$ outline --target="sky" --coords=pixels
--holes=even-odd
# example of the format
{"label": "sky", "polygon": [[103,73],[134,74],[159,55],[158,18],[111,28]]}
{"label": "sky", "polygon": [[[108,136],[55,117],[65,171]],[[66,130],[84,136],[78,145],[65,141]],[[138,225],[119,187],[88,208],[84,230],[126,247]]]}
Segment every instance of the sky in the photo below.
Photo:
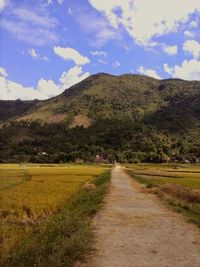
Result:
{"label": "sky", "polygon": [[188,80],[200,80],[200,0],[30,0],[0,0],[0,99],[9,100],[20,99],[24,100],[41,99],[47,99],[61,93],[68,88],[95,73],[103,72],[117,75],[129,73],[146,75],[157,79],[178,78]]}

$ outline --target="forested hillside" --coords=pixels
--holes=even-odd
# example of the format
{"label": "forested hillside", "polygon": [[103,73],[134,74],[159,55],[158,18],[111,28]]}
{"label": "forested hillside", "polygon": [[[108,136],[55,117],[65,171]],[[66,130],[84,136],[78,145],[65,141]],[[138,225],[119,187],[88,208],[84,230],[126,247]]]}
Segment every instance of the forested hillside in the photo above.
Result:
{"label": "forested hillside", "polygon": [[5,100],[0,100],[0,121],[4,121],[9,119],[15,117],[19,116],[25,113],[36,105],[36,104],[40,102],[38,100],[32,101],[24,101],[18,100],[14,101],[10,100],[4,101]]}
{"label": "forested hillside", "polygon": [[160,81],[149,77],[129,74],[118,76],[106,74],[96,74],[75,85],[57,97],[44,101],[29,101],[14,105],[13,101],[10,109],[7,101],[1,101],[0,108],[1,119],[9,118],[10,123],[1,123],[0,138],[1,153],[0,157],[1,161],[9,161],[58,162],[73,161],[80,159],[92,162],[97,154],[101,156],[101,160],[110,161],[134,162],[145,161],[150,162],[183,161],[187,160],[195,162],[200,159],[200,82],[196,81],[191,82],[175,79]]}

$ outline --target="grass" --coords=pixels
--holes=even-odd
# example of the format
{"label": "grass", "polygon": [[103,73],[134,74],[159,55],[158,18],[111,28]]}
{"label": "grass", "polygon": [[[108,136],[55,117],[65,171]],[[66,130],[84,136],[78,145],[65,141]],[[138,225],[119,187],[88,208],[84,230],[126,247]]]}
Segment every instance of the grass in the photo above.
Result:
{"label": "grass", "polygon": [[47,222],[50,222],[52,217],[56,214],[62,214],[64,206],[68,205],[72,197],[77,194],[84,183],[92,180],[97,176],[105,172],[108,168],[107,166],[85,165],[29,165],[23,166],[2,164],[0,167],[0,199],[1,203],[0,212],[0,246],[1,260],[5,261],[6,258],[13,257],[13,252],[21,246],[22,240],[31,238],[38,233],[45,227]]}
{"label": "grass", "polygon": [[129,164],[127,171],[134,179],[143,184],[148,188],[152,188],[155,193],[175,210],[180,213],[186,216],[188,220],[194,223],[200,228],[200,165],[186,165],[176,166],[175,170],[174,165],[160,164],[143,164],[137,165],[133,164]]}

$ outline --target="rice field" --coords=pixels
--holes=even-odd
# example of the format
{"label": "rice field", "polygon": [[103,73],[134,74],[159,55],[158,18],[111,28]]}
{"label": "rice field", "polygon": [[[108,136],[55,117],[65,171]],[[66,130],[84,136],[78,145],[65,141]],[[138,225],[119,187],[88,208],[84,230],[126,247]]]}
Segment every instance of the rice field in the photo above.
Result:
{"label": "rice field", "polygon": [[156,164],[130,164],[126,167],[130,168],[133,175],[140,177],[148,181],[154,185],[173,184],[177,184],[190,189],[195,190],[200,190],[200,165],[185,164],[181,165]]}
{"label": "rice field", "polygon": [[102,173],[107,169],[107,166],[89,165],[58,165],[29,165],[7,164],[0,164],[0,248],[1,259],[9,256],[13,248],[17,246],[23,238],[31,237],[34,233],[38,232],[43,225],[47,222],[51,215],[59,212],[65,204],[77,191],[83,184]]}

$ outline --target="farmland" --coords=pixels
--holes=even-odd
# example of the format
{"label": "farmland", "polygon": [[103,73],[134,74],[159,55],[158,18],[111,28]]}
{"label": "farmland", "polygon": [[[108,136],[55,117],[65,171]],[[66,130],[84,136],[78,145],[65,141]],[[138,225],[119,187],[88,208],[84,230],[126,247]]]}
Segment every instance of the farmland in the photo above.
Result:
{"label": "farmland", "polygon": [[13,250],[18,247],[23,239],[27,239],[40,231],[51,218],[55,214],[59,214],[62,210],[63,206],[73,197],[83,184],[94,179],[94,177],[101,175],[108,168],[107,166],[85,165],[61,165],[34,165],[0,164],[0,200],[1,204],[0,209],[0,251],[2,259],[4,259],[11,255]]}
{"label": "farmland", "polygon": [[155,193],[173,207],[177,211],[185,215],[191,221],[195,223],[200,227],[200,165],[185,164],[179,165],[171,164],[173,165],[163,164],[128,164],[127,167],[127,171],[134,179],[143,184],[148,188],[150,192],[154,192]]}
{"label": "farmland", "polygon": [[196,190],[200,190],[200,166],[198,165],[179,165],[181,166],[162,164],[137,164],[139,165],[133,164],[128,165],[134,175],[149,184],[149,186],[152,185],[158,186],[164,184],[170,183],[171,184],[178,184],[191,189]]}

